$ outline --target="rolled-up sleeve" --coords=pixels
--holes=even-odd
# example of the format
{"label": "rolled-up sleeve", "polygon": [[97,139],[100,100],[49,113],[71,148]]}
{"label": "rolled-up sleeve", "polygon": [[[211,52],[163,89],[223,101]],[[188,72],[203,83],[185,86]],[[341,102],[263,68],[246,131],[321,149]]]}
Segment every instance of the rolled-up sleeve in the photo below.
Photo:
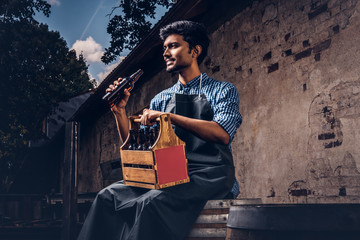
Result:
{"label": "rolled-up sleeve", "polygon": [[214,114],[213,121],[217,122],[230,136],[230,142],[232,141],[235,135],[237,128],[241,125],[242,121],[242,117],[239,111],[239,96],[235,86],[232,84],[227,82],[223,82],[222,86],[219,93],[216,98],[213,107]]}

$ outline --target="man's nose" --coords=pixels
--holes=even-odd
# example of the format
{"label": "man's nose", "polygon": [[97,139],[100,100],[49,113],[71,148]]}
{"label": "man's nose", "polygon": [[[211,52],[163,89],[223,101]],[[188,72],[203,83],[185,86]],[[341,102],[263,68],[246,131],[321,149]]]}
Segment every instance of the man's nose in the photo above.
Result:
{"label": "man's nose", "polygon": [[164,49],[163,54],[164,58],[166,56],[169,56],[170,55],[168,49],[166,49],[168,48]]}

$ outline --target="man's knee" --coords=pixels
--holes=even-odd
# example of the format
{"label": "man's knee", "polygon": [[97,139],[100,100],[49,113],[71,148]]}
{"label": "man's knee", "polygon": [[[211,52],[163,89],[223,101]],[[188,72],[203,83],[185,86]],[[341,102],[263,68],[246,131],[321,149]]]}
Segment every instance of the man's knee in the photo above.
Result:
{"label": "man's knee", "polygon": [[111,201],[113,200],[113,196],[117,193],[121,192],[123,189],[124,188],[128,187],[122,183],[114,183],[104,188],[98,192],[97,197],[98,198],[99,198],[102,200],[106,200]]}

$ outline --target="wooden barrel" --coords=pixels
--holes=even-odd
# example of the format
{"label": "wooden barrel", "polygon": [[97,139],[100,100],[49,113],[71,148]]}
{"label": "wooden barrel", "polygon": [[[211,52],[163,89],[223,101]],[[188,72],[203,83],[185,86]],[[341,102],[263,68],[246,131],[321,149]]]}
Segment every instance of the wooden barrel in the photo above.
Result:
{"label": "wooden barrel", "polygon": [[252,204],[261,202],[260,199],[245,200],[247,199],[236,200],[230,199],[232,200],[226,199],[228,200],[209,200],[205,206],[193,227],[187,239],[188,240],[225,240],[227,235],[227,224],[230,207],[240,205]]}
{"label": "wooden barrel", "polygon": [[356,240],[360,239],[360,204],[356,203],[319,204],[263,204],[243,206],[234,206],[230,208],[228,225],[228,232],[227,239],[260,240],[266,239],[273,240],[285,239],[300,240]]}

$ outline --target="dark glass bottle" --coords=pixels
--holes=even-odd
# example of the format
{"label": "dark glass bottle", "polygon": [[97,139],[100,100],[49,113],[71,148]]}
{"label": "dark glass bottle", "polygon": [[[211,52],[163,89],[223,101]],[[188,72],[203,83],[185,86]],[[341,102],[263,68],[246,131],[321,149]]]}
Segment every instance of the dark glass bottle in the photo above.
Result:
{"label": "dark glass bottle", "polygon": [[120,101],[123,95],[124,90],[126,89],[129,91],[133,90],[134,84],[140,77],[143,73],[143,72],[140,68],[138,71],[134,73],[130,76],[122,79],[122,81],[117,85],[113,91],[106,93],[103,97],[103,99],[107,101],[111,107],[117,103],[119,101]]}
{"label": "dark glass bottle", "polygon": [[144,131],[144,147],[143,145],[145,151],[149,150],[150,143],[149,139],[150,141],[150,136],[149,134],[150,128],[149,126],[145,126]]}
{"label": "dark glass bottle", "polygon": [[148,150],[151,150],[152,147],[155,143],[156,139],[156,135],[155,128],[150,128],[149,132],[148,136],[149,134],[148,140],[149,144],[148,145]]}
{"label": "dark glass bottle", "polygon": [[139,143],[137,149],[138,150],[144,150],[148,149],[146,147],[145,135],[145,131],[143,128],[139,130],[139,137],[138,135]]}
{"label": "dark glass bottle", "polygon": [[130,129],[129,132],[130,136],[129,137],[129,143],[128,150],[137,150],[137,138],[136,133],[134,129]]}

